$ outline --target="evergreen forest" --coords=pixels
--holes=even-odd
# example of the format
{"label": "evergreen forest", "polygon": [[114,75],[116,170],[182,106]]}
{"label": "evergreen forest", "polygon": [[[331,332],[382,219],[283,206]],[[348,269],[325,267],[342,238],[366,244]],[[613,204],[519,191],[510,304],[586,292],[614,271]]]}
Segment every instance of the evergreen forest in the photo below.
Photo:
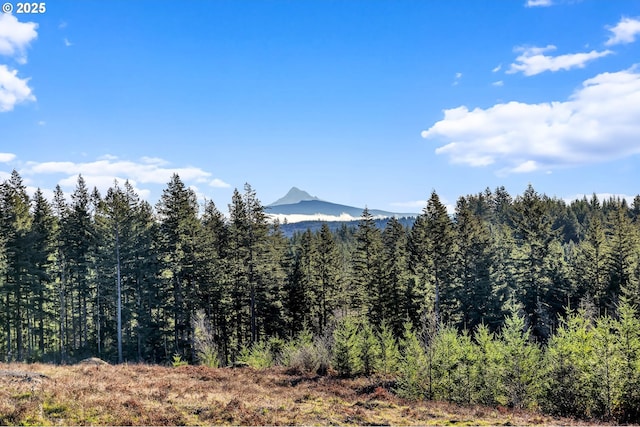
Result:
{"label": "evergreen forest", "polygon": [[227,366],[242,363],[260,367],[279,364],[322,374],[379,376],[393,383],[396,391],[405,397],[538,409],[554,414],[639,423],[640,417],[640,195],[630,205],[623,199],[600,200],[595,196],[568,202],[536,192],[532,185],[514,197],[501,187],[458,198],[453,216],[433,190],[424,209],[410,227],[391,217],[381,228],[366,208],[356,226],[299,231],[287,238],[278,223],[270,221],[254,189],[249,184],[233,193],[226,218],[210,199],[199,205],[195,193],[175,174],[155,206],[140,198],[129,182],[115,182],[105,195],[88,188],[81,175],[70,196],[57,187],[51,202],[39,190],[30,197],[18,171],[0,185],[0,360],[67,364],[93,355],[112,362],[187,363]]}

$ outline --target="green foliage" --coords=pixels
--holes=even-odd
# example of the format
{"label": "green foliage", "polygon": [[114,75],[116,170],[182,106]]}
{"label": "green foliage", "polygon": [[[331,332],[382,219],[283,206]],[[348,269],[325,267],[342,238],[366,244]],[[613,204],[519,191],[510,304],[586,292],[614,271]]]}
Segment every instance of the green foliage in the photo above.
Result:
{"label": "green foliage", "polygon": [[220,357],[217,343],[215,341],[210,323],[206,317],[203,310],[199,310],[194,317],[194,323],[193,327],[194,335],[194,350],[196,357],[201,364],[211,368],[217,368],[220,364]]}
{"label": "green foliage", "polygon": [[382,323],[378,336],[379,341],[380,353],[378,368],[378,373],[384,376],[390,376],[398,374],[401,357],[397,342],[392,330],[386,323]]}
{"label": "green foliage", "polygon": [[543,405],[547,411],[558,415],[567,416],[590,417],[594,415],[594,396],[598,387],[592,372],[592,368],[594,361],[594,332],[592,323],[583,310],[575,313],[571,313],[561,322],[560,326],[549,342],[545,355],[545,374],[548,379],[546,394]]}
{"label": "green foliage", "polygon": [[473,401],[480,404],[490,405],[499,404],[503,405],[507,403],[502,397],[501,393],[503,373],[502,355],[500,351],[501,346],[497,343],[495,338],[486,325],[480,325],[477,329],[474,337],[476,342],[476,354],[472,388],[473,397]]}
{"label": "green foliage", "polygon": [[540,348],[530,340],[530,334],[525,325],[524,318],[514,313],[506,319],[505,324],[501,332],[498,349],[502,356],[501,363],[504,367],[501,388],[507,400],[507,404],[516,408],[533,408],[537,406],[540,393],[541,353]]}
{"label": "green foliage", "polygon": [[188,364],[189,363],[185,360],[183,360],[181,355],[177,353],[175,353],[172,357],[172,362],[171,362],[173,367],[187,366]]}
{"label": "green foliage", "polygon": [[371,327],[368,322],[362,322],[359,327],[355,336],[356,365],[355,371],[366,376],[370,375],[376,371],[379,363],[381,350],[379,341],[373,332]]}
{"label": "green foliage", "polygon": [[349,377],[357,372],[358,364],[358,359],[357,336],[358,325],[356,321],[353,317],[347,316],[339,321],[334,331],[333,336],[334,341],[333,346],[333,368],[337,371],[340,376]]}
{"label": "green foliage", "polygon": [[410,324],[405,324],[404,332],[401,344],[402,352],[402,357],[400,363],[396,392],[402,397],[410,399],[421,399],[429,396],[430,376],[430,366],[424,349],[420,341],[412,329]]}
{"label": "green foliage", "polygon": [[274,363],[274,359],[268,344],[266,341],[255,342],[251,347],[244,347],[241,351],[238,360],[240,362],[257,369],[262,369],[271,367]]}
{"label": "green foliage", "polygon": [[471,403],[472,393],[473,372],[475,357],[475,348],[467,332],[460,334],[453,327],[443,327],[437,334],[431,344],[433,357],[433,387],[432,385],[434,399],[462,403]]}
{"label": "green foliage", "polygon": [[[15,170],[0,188],[0,360],[68,362],[93,355],[112,360],[224,366],[238,358],[255,367],[283,365],[301,373],[330,373],[332,366],[340,376],[379,375],[397,383],[397,393],[407,397],[541,409],[556,414],[631,423],[640,422],[640,321],[636,310],[640,300],[640,195],[631,208],[622,199],[564,201],[539,194],[530,186],[514,200],[503,187],[459,198],[453,219],[435,191],[409,231],[397,220],[375,221],[366,209],[357,226],[344,225],[334,233],[328,224],[287,238],[278,222],[270,223],[254,189],[247,184],[242,192],[234,191],[227,220],[210,200],[200,207],[194,193],[174,174],[155,208],[138,197],[130,183],[114,183],[103,196],[96,190],[90,192],[82,176],[68,199],[58,186],[50,204],[39,190],[31,198],[19,174]],[[509,315],[509,301],[518,303],[521,313]],[[413,334],[429,318],[426,334]]]}

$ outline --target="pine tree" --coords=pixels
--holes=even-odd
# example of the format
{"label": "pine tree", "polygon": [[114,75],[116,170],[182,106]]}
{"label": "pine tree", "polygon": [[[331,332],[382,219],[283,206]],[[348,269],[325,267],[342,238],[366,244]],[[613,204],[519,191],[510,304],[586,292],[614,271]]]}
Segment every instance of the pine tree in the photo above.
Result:
{"label": "pine tree", "polygon": [[44,197],[41,190],[37,189],[34,198],[33,217],[30,240],[33,252],[32,263],[34,274],[32,279],[33,305],[34,320],[37,324],[37,346],[39,354],[43,356],[51,347],[49,341],[54,334],[51,325],[56,316],[53,309],[56,298],[53,283],[53,260],[55,253],[55,229],[56,225],[51,206]]}
{"label": "pine tree", "polygon": [[617,421],[625,423],[635,423],[640,421],[640,320],[637,313],[637,308],[632,305],[623,296],[618,306],[619,320],[614,324],[617,350],[620,362],[619,372],[618,397],[615,404],[614,413]]}
{"label": "pine tree", "polygon": [[407,294],[408,272],[407,234],[404,228],[396,218],[390,218],[383,232],[382,237],[383,246],[382,251],[382,263],[383,267],[379,293],[375,302],[381,314],[381,324],[388,323],[397,337],[401,335],[404,323],[409,320],[408,305],[406,299]]}
{"label": "pine tree", "polygon": [[315,282],[315,299],[317,306],[316,312],[318,317],[317,326],[317,331],[318,335],[322,335],[327,329],[329,325],[334,319],[334,312],[338,309],[339,301],[338,297],[340,292],[342,283],[341,262],[336,241],[327,224],[323,223],[320,230],[315,239],[316,247],[314,264]]}
{"label": "pine tree", "polygon": [[622,203],[611,200],[609,204],[610,210],[607,219],[607,233],[609,237],[610,247],[608,263],[608,270],[610,275],[609,284],[605,291],[605,299],[608,309],[613,310],[620,294],[632,298],[637,298],[635,290],[639,287],[636,281],[635,272],[637,268],[638,256],[640,252],[640,240],[637,229],[632,223],[628,215],[628,209]]}
{"label": "pine tree", "polygon": [[593,326],[585,311],[581,310],[577,312],[571,312],[560,323],[559,327],[549,341],[545,354],[545,373],[549,380],[545,396],[545,409],[552,413],[563,416],[584,417],[593,416],[594,408],[594,397],[597,384],[593,381],[592,368],[594,364],[593,342],[594,338]]}
{"label": "pine tree", "polygon": [[478,326],[474,336],[477,351],[475,365],[474,380],[474,384],[472,388],[473,400],[478,403],[486,405],[493,405],[497,403],[506,404],[506,401],[501,401],[503,371],[502,356],[500,353],[501,345],[496,342],[496,338],[486,325],[482,324]]}
{"label": "pine tree", "polygon": [[333,335],[334,342],[333,345],[333,366],[340,376],[347,377],[351,376],[356,373],[357,369],[358,358],[357,337],[358,324],[353,317],[349,316],[341,319],[334,330]]}
{"label": "pine tree", "polygon": [[379,370],[380,374],[386,377],[392,376],[397,374],[399,370],[400,358],[401,357],[395,335],[393,329],[384,321],[380,327],[378,335],[380,351]]}
{"label": "pine tree", "polygon": [[208,326],[207,333],[211,335],[211,339],[217,339],[223,361],[226,365],[228,355],[229,335],[230,335],[228,314],[231,308],[231,299],[227,272],[228,232],[223,214],[217,209],[213,201],[208,200],[205,204],[202,220],[202,231],[199,237],[197,255],[198,259],[199,295],[201,302],[200,319],[196,323],[205,322]]}
{"label": "pine tree", "polygon": [[453,224],[444,206],[435,191],[433,191],[425,209],[427,236],[428,240],[426,258],[431,271],[431,279],[434,289],[434,311],[436,318],[436,323],[455,323],[459,322],[458,313],[458,294],[459,290],[454,280],[455,274],[455,259],[456,249],[454,237]]}
{"label": "pine tree", "polygon": [[174,174],[165,189],[157,206],[157,211],[160,218],[161,258],[163,265],[163,275],[168,281],[170,288],[169,298],[166,302],[170,301],[173,324],[173,344],[175,352],[191,359],[190,347],[192,332],[192,325],[191,318],[195,312],[196,306],[196,248],[197,242],[196,237],[200,228],[200,223],[198,219],[198,207],[195,192],[186,187],[178,175]]}
{"label": "pine tree", "polygon": [[553,229],[553,219],[550,214],[548,205],[533,188],[530,184],[522,196],[518,197],[514,203],[514,213],[513,218],[518,245],[517,290],[518,299],[522,304],[532,326],[534,335],[542,339],[548,338],[548,330],[543,321],[546,315],[545,311],[549,308],[552,310],[552,316],[559,312],[564,302],[562,291],[563,285],[554,279],[552,261],[560,256],[557,251],[553,249],[552,243],[557,237],[557,231]]}
{"label": "pine tree", "polygon": [[411,326],[408,322],[405,327],[400,347],[402,355],[399,368],[396,392],[402,397],[412,399],[432,398],[430,376],[430,365],[424,349],[419,339],[413,331]]}
{"label": "pine tree", "polygon": [[487,225],[471,211],[468,200],[462,197],[457,202],[455,223],[456,229],[456,239],[458,247],[456,254],[456,263],[457,267],[456,276],[460,283],[458,298],[460,302],[460,310],[462,314],[462,323],[464,327],[473,330],[481,323],[497,316],[491,304],[492,295],[491,278],[492,260],[490,232]]}
{"label": "pine tree", "polygon": [[378,325],[382,319],[380,308],[376,303],[375,298],[379,296],[380,292],[381,273],[380,268],[381,237],[379,229],[375,225],[373,217],[366,207],[358,224],[358,228],[355,235],[356,244],[352,256],[352,270],[351,287],[349,291],[352,310],[358,314],[368,313],[373,324]]}
{"label": "pine tree", "polygon": [[610,248],[600,216],[599,212],[592,214],[587,223],[585,237],[579,244],[575,272],[578,276],[576,280],[578,284],[577,294],[581,298],[587,298],[593,301],[602,312],[611,302],[608,295],[609,279],[608,261],[610,256]]}
{"label": "pine tree", "polygon": [[501,362],[504,367],[502,385],[508,404],[520,409],[534,407],[537,403],[540,390],[540,361],[541,353],[537,345],[530,342],[530,334],[525,325],[525,318],[518,315],[515,312],[506,319],[500,335],[500,351],[503,356]]}
{"label": "pine tree", "polygon": [[66,292],[65,301],[69,309],[65,313],[70,316],[65,327],[70,334],[70,345],[72,350],[77,353],[85,353],[90,351],[89,344],[89,311],[91,302],[95,297],[92,267],[94,263],[95,234],[95,226],[90,208],[90,197],[84,178],[79,174],[76,187],[71,196],[72,202],[61,223],[62,249],[64,253],[66,272]]}
{"label": "pine tree", "polygon": [[17,171],[13,170],[10,178],[0,185],[0,232],[4,237],[6,263],[5,276],[5,324],[4,329],[7,339],[7,359],[22,361],[25,355],[25,325],[28,319],[27,314],[27,304],[29,299],[31,275],[33,271],[30,261],[32,253],[30,234],[32,220],[29,210],[30,200],[22,180]]}

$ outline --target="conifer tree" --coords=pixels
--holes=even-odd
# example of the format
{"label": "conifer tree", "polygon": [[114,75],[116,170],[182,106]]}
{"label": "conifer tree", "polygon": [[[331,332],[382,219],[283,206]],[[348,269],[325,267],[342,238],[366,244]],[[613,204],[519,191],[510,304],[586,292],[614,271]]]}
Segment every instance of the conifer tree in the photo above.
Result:
{"label": "conifer tree", "polygon": [[30,242],[30,234],[32,219],[29,211],[30,201],[21,177],[17,171],[13,170],[10,178],[0,185],[0,232],[4,237],[4,254],[6,258],[4,303],[5,319],[4,331],[6,335],[7,360],[23,361],[25,354],[25,325],[27,321],[27,303],[29,299],[31,274],[33,270],[30,261],[32,248]]}
{"label": "conifer tree", "polygon": [[174,174],[165,189],[157,206],[157,210],[160,220],[160,231],[162,260],[164,272],[161,274],[169,281],[171,289],[169,297],[173,322],[173,345],[176,352],[190,358],[191,329],[192,325],[191,318],[195,312],[196,306],[196,236],[199,232],[198,207],[195,192],[186,187],[178,175]]}
{"label": "conifer tree", "polygon": [[622,294],[633,299],[637,299],[635,290],[638,286],[635,273],[637,266],[640,250],[640,245],[637,227],[633,225],[628,215],[628,209],[619,201],[611,200],[607,220],[607,232],[609,236],[610,246],[608,265],[608,270],[610,275],[609,284],[605,292],[606,306],[613,311],[619,295]]}
{"label": "conifer tree", "polygon": [[553,229],[553,219],[550,214],[548,205],[533,188],[530,184],[523,195],[518,197],[514,203],[514,213],[513,218],[518,246],[517,283],[517,297],[522,304],[529,321],[533,328],[533,333],[538,337],[544,339],[548,338],[548,326],[544,324],[545,312],[550,306],[553,311],[552,317],[559,312],[565,300],[561,292],[563,285],[559,278],[554,277],[552,262],[561,256],[552,246],[552,242],[557,236],[557,231]]}
{"label": "conifer tree", "polygon": [[70,315],[70,332],[72,350],[83,353],[89,351],[89,312],[91,301],[95,295],[92,271],[94,252],[95,226],[90,208],[90,197],[84,178],[79,174],[75,190],[71,196],[72,202],[67,213],[62,222],[61,233],[65,255],[67,276],[67,286],[66,302],[70,310],[66,312]]}
{"label": "conifer tree", "polygon": [[197,255],[198,259],[199,295],[201,309],[196,324],[207,325],[207,339],[218,340],[217,344],[221,350],[221,354],[225,363],[228,356],[229,332],[229,321],[228,314],[231,308],[231,298],[229,286],[227,261],[228,243],[229,238],[224,216],[216,207],[213,201],[209,200],[205,204],[202,220],[202,231],[199,235]]}
{"label": "conifer tree", "polygon": [[637,308],[631,304],[623,296],[618,306],[619,319],[615,324],[616,345],[620,360],[618,394],[614,411],[617,421],[632,423],[640,421],[640,320],[637,313]]}
{"label": "conifer tree", "polygon": [[590,217],[586,226],[585,238],[580,243],[578,248],[577,261],[574,272],[577,276],[576,281],[578,285],[576,292],[579,298],[586,298],[593,301],[602,312],[610,302],[608,294],[609,282],[609,267],[608,263],[611,251],[600,216],[600,212],[594,212]]}
{"label": "conifer tree", "polygon": [[437,193],[433,191],[425,209],[427,236],[428,241],[426,257],[430,270],[430,277],[434,292],[434,311],[436,318],[436,324],[441,323],[458,322],[458,294],[459,290],[454,280],[455,274],[455,259],[456,249],[454,237],[453,224]]}
{"label": "conifer tree", "polygon": [[497,316],[491,302],[492,298],[491,275],[492,264],[491,237],[487,225],[471,211],[468,200],[464,198],[460,198],[457,203],[455,221],[458,250],[456,254],[456,277],[459,282],[459,289],[458,298],[460,302],[460,310],[462,314],[462,325],[466,328],[473,330],[481,323]]}
{"label": "conifer tree", "polygon": [[37,189],[34,198],[33,217],[30,240],[32,247],[33,254],[31,262],[34,273],[32,280],[33,304],[32,311],[34,315],[34,320],[37,324],[37,345],[39,354],[43,356],[48,349],[48,342],[54,334],[50,324],[55,318],[55,313],[51,310],[56,299],[53,286],[53,261],[55,246],[55,229],[56,225],[51,206],[44,196],[41,190]]}
{"label": "conifer tree", "polygon": [[350,295],[351,307],[357,315],[367,313],[373,324],[378,325],[382,319],[379,312],[380,308],[375,304],[374,299],[380,293],[381,265],[380,253],[381,249],[381,236],[380,231],[375,225],[373,217],[366,207],[358,224],[358,228],[355,235],[355,245],[352,256],[352,273]]}
{"label": "conifer tree", "polygon": [[407,246],[407,234],[404,228],[396,218],[392,217],[388,222],[382,234],[382,275],[380,283],[380,289],[377,295],[374,304],[379,307],[381,325],[386,322],[397,336],[401,335],[404,322],[409,321],[409,306],[406,302],[408,277],[407,270],[408,263]]}
{"label": "conifer tree", "polygon": [[318,319],[317,324],[317,329],[318,335],[322,335],[327,329],[329,325],[334,319],[334,312],[338,309],[339,303],[339,295],[342,285],[341,262],[337,244],[334,237],[326,223],[323,223],[320,230],[315,239],[316,245],[314,269],[315,277],[315,299],[317,306],[316,310]]}
{"label": "conifer tree", "polygon": [[541,353],[536,344],[530,342],[530,334],[525,325],[525,318],[520,316],[514,311],[506,320],[500,335],[500,351],[503,356],[501,362],[504,367],[502,385],[508,404],[518,408],[526,408],[533,407],[537,404],[540,391],[540,361]]}

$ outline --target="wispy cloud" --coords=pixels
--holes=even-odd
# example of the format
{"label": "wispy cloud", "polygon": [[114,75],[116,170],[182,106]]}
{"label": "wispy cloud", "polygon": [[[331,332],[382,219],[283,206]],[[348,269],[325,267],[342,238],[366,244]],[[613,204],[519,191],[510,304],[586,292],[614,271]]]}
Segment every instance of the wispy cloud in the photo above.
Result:
{"label": "wispy cloud", "polygon": [[457,86],[463,75],[461,72],[457,72],[454,77],[454,80],[452,84],[453,86]]}
{"label": "wispy cloud", "polygon": [[640,33],[640,19],[634,18],[622,18],[614,27],[608,27],[609,31],[612,33],[609,39],[604,43],[608,46],[620,44],[626,44],[634,42]]}
{"label": "wispy cloud", "polygon": [[502,87],[504,84],[505,83],[501,80],[497,81],[496,81],[492,83],[492,85],[498,87]]}
{"label": "wispy cloud", "polygon": [[526,7],[546,7],[554,5],[552,0],[528,0],[525,4]]}
{"label": "wispy cloud", "polygon": [[67,39],[69,38],[64,38],[63,41],[66,47],[69,47],[73,45],[73,43],[72,43]]}
{"label": "wispy cloud", "polygon": [[502,64],[500,64],[498,65],[492,69],[493,74],[494,73],[499,72],[502,68]]}
{"label": "wispy cloud", "polygon": [[435,150],[437,154],[447,155],[452,162],[477,167],[492,165],[502,166],[500,173],[523,173],[606,161],[640,154],[640,141],[637,136],[640,132],[640,74],[633,68],[625,71],[600,74],[583,82],[582,87],[575,91],[568,100],[534,104],[518,102],[500,103],[486,109],[478,108],[470,111],[466,106],[445,110],[443,119],[421,133],[424,138],[449,141]]}
{"label": "wispy cloud", "polygon": [[575,68],[582,68],[589,62],[596,59],[612,54],[613,52],[609,50],[600,51],[592,50],[591,52],[581,53],[567,54],[556,56],[545,55],[545,53],[556,50],[556,46],[552,45],[544,47],[522,47],[516,48],[516,52],[522,52],[506,72],[510,74],[521,72],[527,76],[533,76],[548,71],[554,72],[562,70],[569,70]]}

